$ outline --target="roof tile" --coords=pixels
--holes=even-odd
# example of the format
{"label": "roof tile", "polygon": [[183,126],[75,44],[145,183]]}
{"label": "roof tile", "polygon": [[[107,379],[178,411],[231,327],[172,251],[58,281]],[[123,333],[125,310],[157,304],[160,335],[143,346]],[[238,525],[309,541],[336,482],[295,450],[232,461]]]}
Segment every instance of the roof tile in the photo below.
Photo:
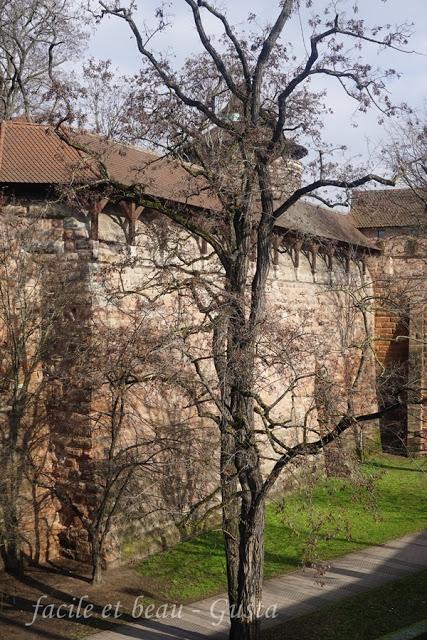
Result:
{"label": "roof tile", "polygon": [[355,227],[349,215],[340,213],[319,205],[316,205],[306,200],[300,200],[278,219],[276,226],[299,232],[299,233],[323,238],[363,247],[375,248],[375,245]]}
{"label": "roof tile", "polygon": [[353,192],[353,199],[351,213],[356,228],[403,227],[415,227],[427,224],[427,215],[425,198],[421,197],[410,188],[404,189],[372,190],[357,190]]}
{"label": "roof tile", "polygon": [[89,170],[86,163],[78,152],[63,142],[55,132],[47,127],[20,120],[13,120],[1,122],[1,138],[0,183],[30,183],[59,184],[69,182],[74,175],[88,176]]}
{"label": "roof tile", "polygon": [[[76,182],[98,179],[100,175],[93,160],[94,156],[103,161],[111,177],[118,182],[128,186],[134,184],[143,185],[146,194],[167,200],[213,210],[220,210],[221,206],[217,198],[208,191],[202,178],[196,176],[178,161],[155,154],[133,146],[107,141],[98,136],[90,134],[75,134],[74,140],[91,153],[84,153],[69,145],[51,128],[22,120],[0,121],[0,183],[55,184],[67,184],[72,180]],[[353,226],[350,217],[301,200],[278,219],[277,226],[305,234],[363,246],[372,246],[368,239]]]}

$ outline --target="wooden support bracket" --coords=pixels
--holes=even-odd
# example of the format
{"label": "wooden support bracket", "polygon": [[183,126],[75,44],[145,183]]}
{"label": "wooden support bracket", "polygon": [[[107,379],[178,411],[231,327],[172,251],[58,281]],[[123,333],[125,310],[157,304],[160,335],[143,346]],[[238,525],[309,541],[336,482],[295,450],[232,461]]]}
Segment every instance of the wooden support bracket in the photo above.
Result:
{"label": "wooden support bracket", "polygon": [[329,271],[332,271],[333,265],[333,258],[335,254],[335,247],[329,247],[327,250],[326,254],[327,256],[327,266]]}
{"label": "wooden support bracket", "polygon": [[347,250],[345,257],[345,268],[346,274],[350,274],[351,264],[351,254],[350,250],[351,249]]}
{"label": "wooden support bracket", "polygon": [[136,223],[144,209],[142,206],[136,207],[135,203],[122,200],[120,203],[120,205],[126,216],[128,220],[129,224],[127,237],[126,239],[128,244],[131,246],[135,245],[136,237]]}
{"label": "wooden support bracket", "polygon": [[303,240],[297,240],[294,244],[293,249],[294,247],[294,260],[293,260],[295,268],[299,268],[300,264],[300,255],[301,249],[303,245]]}
{"label": "wooden support bracket", "polygon": [[98,241],[99,237],[99,215],[103,210],[108,203],[108,199],[106,198],[91,201],[89,208],[90,220],[90,239]]}
{"label": "wooden support bracket", "polygon": [[279,263],[279,252],[280,240],[281,240],[278,234],[276,233],[274,234],[273,235],[273,265],[277,266]]}
{"label": "wooden support bracket", "polygon": [[311,254],[310,264],[311,268],[311,271],[313,275],[316,273],[317,263],[317,257],[319,249],[319,245],[314,242],[310,245],[309,249]]}

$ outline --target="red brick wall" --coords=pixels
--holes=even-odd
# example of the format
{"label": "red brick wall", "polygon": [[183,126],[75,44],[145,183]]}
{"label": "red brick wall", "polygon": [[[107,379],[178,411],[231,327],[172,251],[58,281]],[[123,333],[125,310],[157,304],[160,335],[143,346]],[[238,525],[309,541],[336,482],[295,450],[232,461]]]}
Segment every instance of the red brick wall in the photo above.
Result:
{"label": "red brick wall", "polygon": [[[382,430],[386,435],[383,444],[391,450],[401,442],[405,444],[405,449],[408,453],[423,454],[427,453],[427,409],[425,400],[427,387],[427,241],[425,231],[393,228],[383,229],[383,237],[378,242],[378,247],[382,249],[384,255],[371,257],[369,267],[374,279],[374,286],[378,297],[376,313],[376,351],[378,359],[378,383],[389,380],[391,389],[399,374],[407,382],[409,391],[405,408],[388,415],[383,421]],[[368,237],[377,238],[377,229],[361,229]]]}
{"label": "red brick wall", "polygon": [[[376,312],[375,323],[375,350],[378,362],[377,368],[379,405],[390,403],[394,400],[392,396],[394,388],[402,383],[406,383],[408,372],[408,317],[380,307]],[[380,420],[381,439],[384,450],[393,453],[404,453],[407,445],[407,407],[404,406],[386,414]]]}

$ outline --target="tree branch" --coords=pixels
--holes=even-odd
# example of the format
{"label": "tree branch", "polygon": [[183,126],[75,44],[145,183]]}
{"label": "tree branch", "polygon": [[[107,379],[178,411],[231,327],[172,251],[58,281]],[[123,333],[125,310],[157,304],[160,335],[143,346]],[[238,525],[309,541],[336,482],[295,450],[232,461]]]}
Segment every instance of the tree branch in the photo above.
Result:
{"label": "tree branch", "polygon": [[257,498],[257,502],[261,503],[275,483],[284,467],[297,457],[303,455],[316,455],[323,450],[326,446],[334,441],[350,427],[353,425],[362,423],[377,419],[394,410],[401,406],[400,399],[397,402],[373,413],[356,416],[347,416],[343,417],[335,428],[324,436],[316,441],[311,443],[300,443],[291,448],[278,460],[264,483],[261,491]]}
{"label": "tree branch", "polygon": [[234,131],[233,126],[226,121],[217,117],[213,111],[200,101],[190,97],[184,93],[176,80],[166,72],[159,60],[145,46],[140,32],[129,11],[124,8],[113,9],[108,7],[102,0],[99,0],[102,10],[102,16],[107,15],[113,15],[125,21],[129,26],[135,38],[139,52],[149,61],[167,88],[174,92],[179,99],[188,107],[196,108],[200,112],[204,114],[213,124],[223,129]]}
{"label": "tree branch", "polygon": [[253,86],[251,112],[252,112],[252,120],[256,121],[259,115],[261,94],[261,89],[263,74],[273,49],[282,32],[285,25],[292,13],[294,6],[294,0],[285,0],[281,11],[277,19],[263,45],[258,59],[253,77]]}
{"label": "tree branch", "polygon": [[325,179],[316,181],[298,189],[280,206],[275,210],[273,215],[276,220],[302,197],[320,188],[329,187],[335,187],[345,189],[353,189],[363,185],[369,182],[374,181],[387,186],[395,186],[396,182],[395,179],[387,179],[375,174],[368,174],[364,176],[350,181],[344,180]]}
{"label": "tree branch", "polygon": [[229,89],[237,98],[243,102],[247,101],[247,95],[243,94],[234,82],[232,76],[228,71],[221,57],[211,43],[209,38],[205,32],[200,13],[198,4],[193,0],[184,0],[191,7],[193,14],[195,25],[201,41],[204,47],[211,57],[216,67],[226,83]]}
{"label": "tree branch", "polygon": [[221,21],[224,27],[226,34],[234,46],[241,63],[247,91],[251,91],[251,77],[248,63],[244,51],[233,32],[229,23],[224,14],[220,12],[209,4],[206,0],[198,0],[198,5],[205,8],[213,15]]}

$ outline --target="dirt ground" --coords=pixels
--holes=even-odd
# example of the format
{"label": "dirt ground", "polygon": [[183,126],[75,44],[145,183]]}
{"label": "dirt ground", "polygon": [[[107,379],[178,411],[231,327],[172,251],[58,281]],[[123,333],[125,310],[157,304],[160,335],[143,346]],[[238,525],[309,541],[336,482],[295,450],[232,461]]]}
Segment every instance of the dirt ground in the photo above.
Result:
{"label": "dirt ground", "polygon": [[[82,638],[88,634],[112,628],[116,624],[136,623],[136,619],[131,615],[136,601],[144,606],[155,602],[151,597],[149,579],[139,575],[129,566],[110,569],[106,572],[103,584],[96,586],[92,586],[88,577],[88,567],[74,562],[59,560],[44,566],[27,569],[25,576],[19,579],[0,572],[0,640],[60,640]],[[31,626],[26,626],[34,617],[36,603],[41,596],[40,607],[36,618]],[[134,611],[136,615],[141,611],[138,607]]]}

